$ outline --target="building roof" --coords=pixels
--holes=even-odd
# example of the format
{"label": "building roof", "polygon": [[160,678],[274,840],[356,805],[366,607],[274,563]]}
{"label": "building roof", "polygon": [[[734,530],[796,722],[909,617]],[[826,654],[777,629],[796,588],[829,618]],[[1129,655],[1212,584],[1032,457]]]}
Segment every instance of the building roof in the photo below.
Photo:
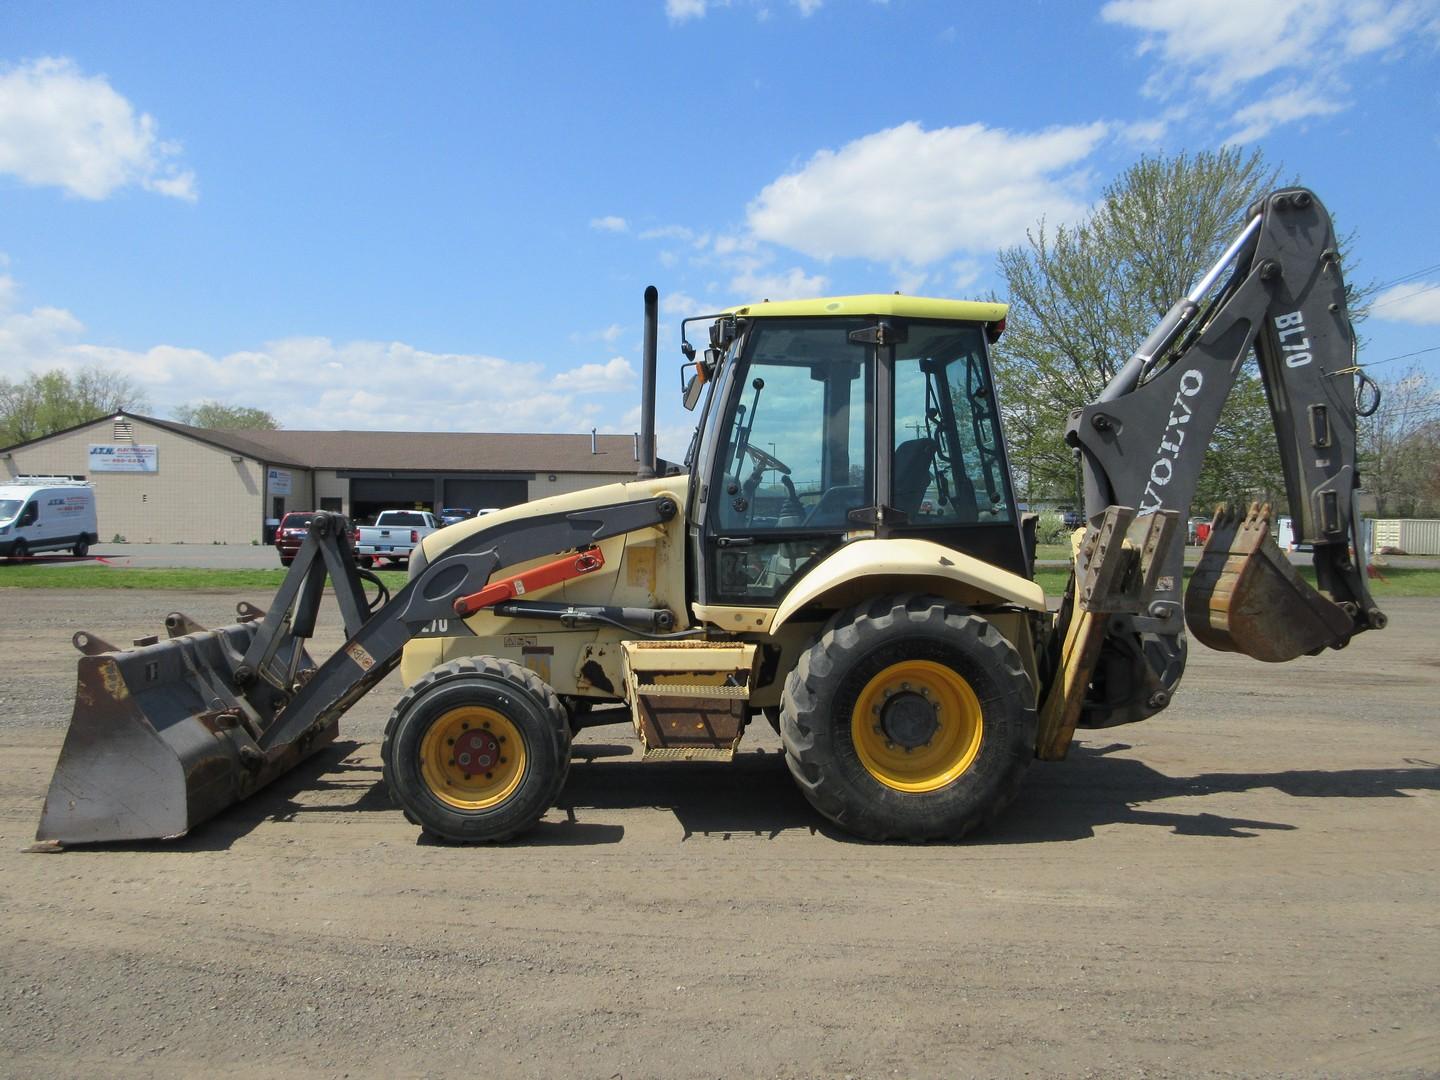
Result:
{"label": "building roof", "polygon": [[10,447],[16,449],[92,425],[110,423],[125,416],[270,465],[300,468],[370,471],[477,472],[553,472],[621,474],[636,470],[634,435],[596,434],[593,454],[591,434],[264,430],[231,431],[202,428],[122,411]]}
{"label": "building roof", "polygon": [[631,435],[596,435],[594,454],[590,434],[259,430],[240,433],[203,432],[219,440],[237,434],[240,441],[260,448],[262,460],[291,459],[311,468],[348,470],[625,473],[635,471],[635,438]]}

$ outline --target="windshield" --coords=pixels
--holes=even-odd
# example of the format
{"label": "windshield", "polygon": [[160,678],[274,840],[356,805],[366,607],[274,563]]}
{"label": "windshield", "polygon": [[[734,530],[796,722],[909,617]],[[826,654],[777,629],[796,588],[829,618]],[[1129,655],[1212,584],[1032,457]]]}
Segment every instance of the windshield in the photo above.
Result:
{"label": "windshield", "polygon": [[421,512],[389,512],[381,515],[377,521],[377,525],[388,526],[425,526],[429,523]]}
{"label": "windshield", "polygon": [[292,513],[286,515],[281,526],[286,529],[299,528],[307,528],[313,519],[314,514],[308,513]]}
{"label": "windshield", "polygon": [[0,522],[4,522],[9,520],[14,517],[23,504],[23,500],[4,499],[0,499]]}

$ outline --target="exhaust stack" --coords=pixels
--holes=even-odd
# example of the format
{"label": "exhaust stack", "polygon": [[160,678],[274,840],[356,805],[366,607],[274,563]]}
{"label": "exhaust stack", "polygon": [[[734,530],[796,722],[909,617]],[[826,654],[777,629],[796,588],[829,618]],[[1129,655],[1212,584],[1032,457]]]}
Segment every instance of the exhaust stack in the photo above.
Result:
{"label": "exhaust stack", "polygon": [[649,479],[655,477],[657,470],[657,460],[655,440],[656,385],[658,326],[658,291],[654,285],[647,287],[644,294],[644,320],[642,366],[642,396],[639,441],[639,465],[637,471],[637,479]]}

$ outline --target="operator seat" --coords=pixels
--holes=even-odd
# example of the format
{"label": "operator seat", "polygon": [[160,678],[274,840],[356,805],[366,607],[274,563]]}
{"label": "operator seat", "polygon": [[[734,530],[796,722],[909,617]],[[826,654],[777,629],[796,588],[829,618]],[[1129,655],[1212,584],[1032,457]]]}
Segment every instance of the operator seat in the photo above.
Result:
{"label": "operator seat", "polygon": [[900,444],[895,449],[893,460],[892,487],[892,503],[895,508],[913,517],[919,511],[925,492],[931,481],[931,468],[937,448],[936,442],[929,438],[917,438]]}

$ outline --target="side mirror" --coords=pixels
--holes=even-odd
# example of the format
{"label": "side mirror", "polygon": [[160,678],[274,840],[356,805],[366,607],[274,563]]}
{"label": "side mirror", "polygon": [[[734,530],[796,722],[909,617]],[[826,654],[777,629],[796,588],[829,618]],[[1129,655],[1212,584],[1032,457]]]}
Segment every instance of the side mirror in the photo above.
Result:
{"label": "side mirror", "polygon": [[689,377],[684,386],[682,404],[687,411],[693,411],[699,402],[706,382],[702,375],[700,366],[697,362],[694,371]]}

